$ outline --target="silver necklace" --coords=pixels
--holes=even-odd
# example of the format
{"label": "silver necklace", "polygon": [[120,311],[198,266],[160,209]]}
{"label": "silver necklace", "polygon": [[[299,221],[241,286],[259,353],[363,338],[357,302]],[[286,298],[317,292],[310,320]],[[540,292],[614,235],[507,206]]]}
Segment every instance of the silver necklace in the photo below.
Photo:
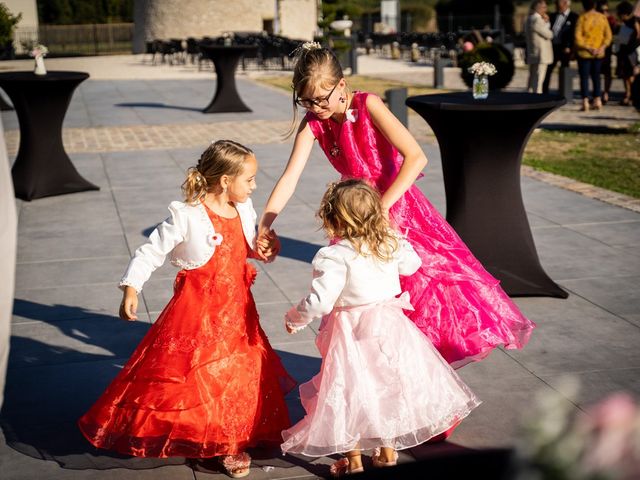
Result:
{"label": "silver necklace", "polygon": [[330,155],[333,157],[340,155],[341,149],[339,145],[342,128],[346,120],[346,113],[348,106],[348,96],[345,102],[345,110],[343,113],[343,118],[341,122],[339,128],[337,136],[334,131],[330,125],[330,129],[334,138],[333,143],[329,150]]}

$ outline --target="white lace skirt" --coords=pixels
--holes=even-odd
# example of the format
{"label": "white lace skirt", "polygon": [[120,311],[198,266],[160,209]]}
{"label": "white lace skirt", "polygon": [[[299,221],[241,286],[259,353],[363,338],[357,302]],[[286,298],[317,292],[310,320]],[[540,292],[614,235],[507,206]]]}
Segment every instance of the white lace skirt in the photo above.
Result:
{"label": "white lace skirt", "polygon": [[315,342],[323,358],[320,372],[310,381],[300,386],[300,396],[306,415],[301,421],[283,433],[282,452],[299,453],[310,456],[321,456],[358,449],[367,450],[382,446],[399,450],[415,446],[447,430],[468,415],[480,402],[435,349],[427,338],[403,313],[403,309],[412,309],[406,293],[399,298],[371,305],[335,309],[326,319]]}

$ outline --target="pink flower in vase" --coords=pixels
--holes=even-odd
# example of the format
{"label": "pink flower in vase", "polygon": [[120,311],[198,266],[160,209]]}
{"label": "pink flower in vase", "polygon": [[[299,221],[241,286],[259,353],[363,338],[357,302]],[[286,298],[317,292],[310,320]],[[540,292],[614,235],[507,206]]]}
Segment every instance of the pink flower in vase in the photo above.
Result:
{"label": "pink flower in vase", "polygon": [[47,47],[46,46],[41,44],[37,44],[36,46],[35,44],[29,53],[30,57],[36,58],[43,57],[47,55],[49,51]]}

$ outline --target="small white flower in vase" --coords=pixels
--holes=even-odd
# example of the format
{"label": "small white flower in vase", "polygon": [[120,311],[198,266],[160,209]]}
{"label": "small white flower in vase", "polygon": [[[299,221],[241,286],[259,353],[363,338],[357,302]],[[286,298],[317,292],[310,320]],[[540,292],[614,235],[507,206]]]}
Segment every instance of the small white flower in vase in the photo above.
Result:
{"label": "small white flower in vase", "polygon": [[468,72],[474,75],[472,90],[473,98],[483,100],[487,98],[489,93],[489,84],[488,77],[498,73],[494,65],[488,62],[477,62],[468,68]]}
{"label": "small white flower in vase", "polygon": [[48,52],[48,48],[42,44],[38,44],[33,47],[29,53],[29,55],[35,59],[35,65],[34,74],[39,75],[46,75],[47,72],[45,66],[44,61],[44,57]]}

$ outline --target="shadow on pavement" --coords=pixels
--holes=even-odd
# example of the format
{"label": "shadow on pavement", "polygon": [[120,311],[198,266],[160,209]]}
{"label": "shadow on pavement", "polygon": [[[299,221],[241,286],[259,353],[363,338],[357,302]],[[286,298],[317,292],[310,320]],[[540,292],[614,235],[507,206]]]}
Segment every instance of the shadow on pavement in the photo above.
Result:
{"label": "shadow on pavement", "polygon": [[202,108],[186,107],[182,106],[168,105],[163,103],[145,102],[139,103],[119,103],[114,105],[117,107],[125,107],[148,108],[169,109],[182,110],[187,111],[202,112]]}
{"label": "shadow on pavement", "polygon": [[[143,322],[125,322],[113,316],[98,314],[79,307],[67,305],[45,305],[16,298],[14,311],[22,317],[44,322],[59,331],[54,334],[39,332],[40,337],[51,338],[53,344],[21,336],[12,336],[4,403],[0,416],[0,424],[8,446],[21,453],[34,458],[54,461],[64,468],[81,470],[123,468],[135,470],[155,468],[170,465],[191,464],[183,458],[156,459],[131,457],[95,448],[81,434],[76,424],[77,419],[87,411],[117,374],[151,325]],[[305,381],[319,370],[320,359],[284,352],[278,352],[290,372],[298,381]],[[287,398],[295,421],[302,416],[296,389]],[[279,467],[288,468],[296,465],[283,459],[279,452],[274,452]],[[274,465],[275,460],[264,457],[264,465]],[[60,342],[60,333],[64,335],[64,341]]]}
{"label": "shadow on pavement", "polygon": [[[629,129],[624,127],[611,127],[600,125],[595,125],[591,124],[587,125],[577,124],[553,123],[546,123],[538,127],[542,130],[557,131],[581,133],[600,134],[617,135],[629,133]],[[612,117],[599,117],[601,120],[606,118],[618,120],[618,118]],[[595,119],[597,117],[590,117]]]}
{"label": "shadow on pavement", "polygon": [[320,245],[299,240],[287,237],[279,237],[281,244],[281,250],[279,256],[310,263],[317,252],[321,248],[326,245]]}

